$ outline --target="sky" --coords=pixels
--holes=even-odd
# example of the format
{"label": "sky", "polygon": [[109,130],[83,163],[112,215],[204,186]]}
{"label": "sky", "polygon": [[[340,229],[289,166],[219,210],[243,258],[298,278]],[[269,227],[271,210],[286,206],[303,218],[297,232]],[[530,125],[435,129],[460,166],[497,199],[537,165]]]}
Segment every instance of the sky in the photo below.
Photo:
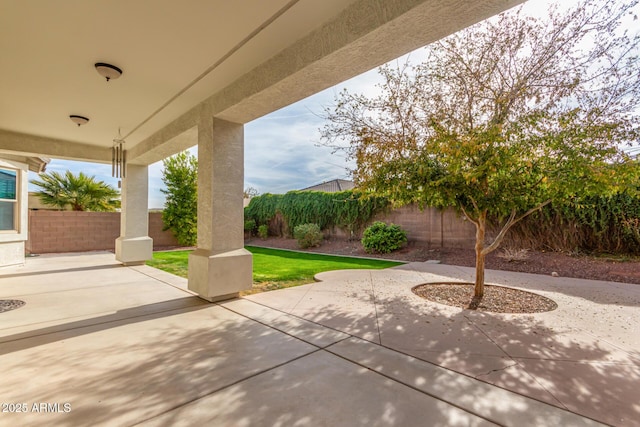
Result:
{"label": "sky", "polygon": [[[261,194],[268,193],[283,194],[288,191],[300,189],[334,179],[350,179],[349,171],[355,165],[345,159],[344,153],[332,153],[332,149],[320,145],[320,129],[325,121],[321,116],[324,108],[333,104],[336,94],[345,87],[352,93],[361,93],[371,95],[377,91],[375,85],[381,81],[376,68],[367,72],[291,105],[255,120],[245,125],[245,173],[244,188],[253,187]],[[111,165],[98,164],[52,159],[46,170],[63,172],[69,170],[76,174],[81,171],[116,187],[118,183],[117,179],[111,177]],[[149,208],[162,208],[164,204],[164,195],[159,191],[163,188],[162,177],[162,163],[158,162],[149,166]],[[525,4],[529,11],[535,14],[544,12],[553,0],[531,0]],[[404,62],[408,55],[412,63],[417,63],[424,54],[422,48],[391,62]],[[36,191],[37,187],[30,184],[30,191]],[[38,178],[36,174],[30,173],[30,179]],[[190,150],[197,155],[197,146]],[[563,1],[563,7],[569,2]]]}

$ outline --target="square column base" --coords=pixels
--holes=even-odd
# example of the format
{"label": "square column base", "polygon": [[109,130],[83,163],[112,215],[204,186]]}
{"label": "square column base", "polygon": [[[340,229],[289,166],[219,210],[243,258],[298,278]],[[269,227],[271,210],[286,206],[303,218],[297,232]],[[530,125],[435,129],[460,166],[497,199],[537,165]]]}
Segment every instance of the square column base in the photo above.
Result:
{"label": "square column base", "polygon": [[152,259],[153,249],[153,239],[147,236],[143,237],[130,238],[122,237],[117,238],[115,244],[115,251],[116,259],[126,265],[137,265],[144,264],[146,260]]}
{"label": "square column base", "polygon": [[208,250],[202,249],[197,249],[189,255],[188,264],[188,289],[196,293],[202,298],[211,302],[237,297],[240,291],[251,289],[252,285],[252,254],[243,248],[236,250],[215,254]]}

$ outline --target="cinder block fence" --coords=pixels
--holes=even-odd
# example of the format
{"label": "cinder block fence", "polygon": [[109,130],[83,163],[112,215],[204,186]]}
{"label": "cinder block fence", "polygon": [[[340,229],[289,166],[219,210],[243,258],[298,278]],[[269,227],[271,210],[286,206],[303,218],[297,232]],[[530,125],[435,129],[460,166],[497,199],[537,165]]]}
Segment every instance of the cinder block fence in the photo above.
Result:
{"label": "cinder block fence", "polygon": [[[99,250],[115,250],[115,240],[120,234],[120,212],[85,212],[63,211],[29,210],[29,234],[25,252],[34,254],[90,251]],[[149,236],[153,239],[154,247],[178,246],[178,242],[170,231],[162,231],[162,213],[149,213]]]}
{"label": "cinder block fence", "polygon": [[[26,252],[32,254],[74,252],[101,250],[115,250],[115,241],[120,235],[120,212],[88,212],[29,210],[29,237],[26,243]],[[429,247],[472,248],[475,241],[475,226],[459,217],[453,210],[440,211],[434,208],[422,210],[415,206],[406,206],[378,216],[374,219],[397,224],[407,231],[409,240]],[[178,246],[178,242],[170,231],[163,231],[162,214],[158,212],[149,213],[149,235],[153,240],[154,248],[173,246]],[[331,234],[337,237],[346,237],[345,232],[335,229]]]}

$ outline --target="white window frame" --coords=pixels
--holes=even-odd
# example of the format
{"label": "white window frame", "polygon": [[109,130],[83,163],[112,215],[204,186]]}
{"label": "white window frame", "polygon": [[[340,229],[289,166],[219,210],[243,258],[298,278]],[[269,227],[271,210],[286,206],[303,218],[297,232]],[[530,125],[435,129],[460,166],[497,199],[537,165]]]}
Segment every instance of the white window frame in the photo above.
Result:
{"label": "white window frame", "polygon": [[11,167],[0,164],[0,169],[15,172],[16,176],[16,180],[15,199],[10,199],[0,198],[0,202],[6,202],[13,203],[13,229],[4,229],[0,230],[0,233],[5,234],[15,234],[19,233],[20,227],[20,217],[19,202],[19,198],[21,187],[21,170]]}

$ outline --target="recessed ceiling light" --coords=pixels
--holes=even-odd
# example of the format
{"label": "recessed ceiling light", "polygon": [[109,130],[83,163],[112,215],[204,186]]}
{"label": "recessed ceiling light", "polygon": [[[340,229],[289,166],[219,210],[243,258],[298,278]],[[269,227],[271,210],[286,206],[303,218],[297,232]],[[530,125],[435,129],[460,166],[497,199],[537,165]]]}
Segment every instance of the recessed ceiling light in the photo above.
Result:
{"label": "recessed ceiling light", "polygon": [[89,122],[89,118],[83,116],[75,115],[70,115],[69,117],[71,121],[78,125],[79,126],[83,125]]}
{"label": "recessed ceiling light", "polygon": [[119,78],[122,74],[122,70],[114,65],[98,62],[100,63],[95,63],[95,67],[97,71],[101,76],[105,77],[107,81]]}

